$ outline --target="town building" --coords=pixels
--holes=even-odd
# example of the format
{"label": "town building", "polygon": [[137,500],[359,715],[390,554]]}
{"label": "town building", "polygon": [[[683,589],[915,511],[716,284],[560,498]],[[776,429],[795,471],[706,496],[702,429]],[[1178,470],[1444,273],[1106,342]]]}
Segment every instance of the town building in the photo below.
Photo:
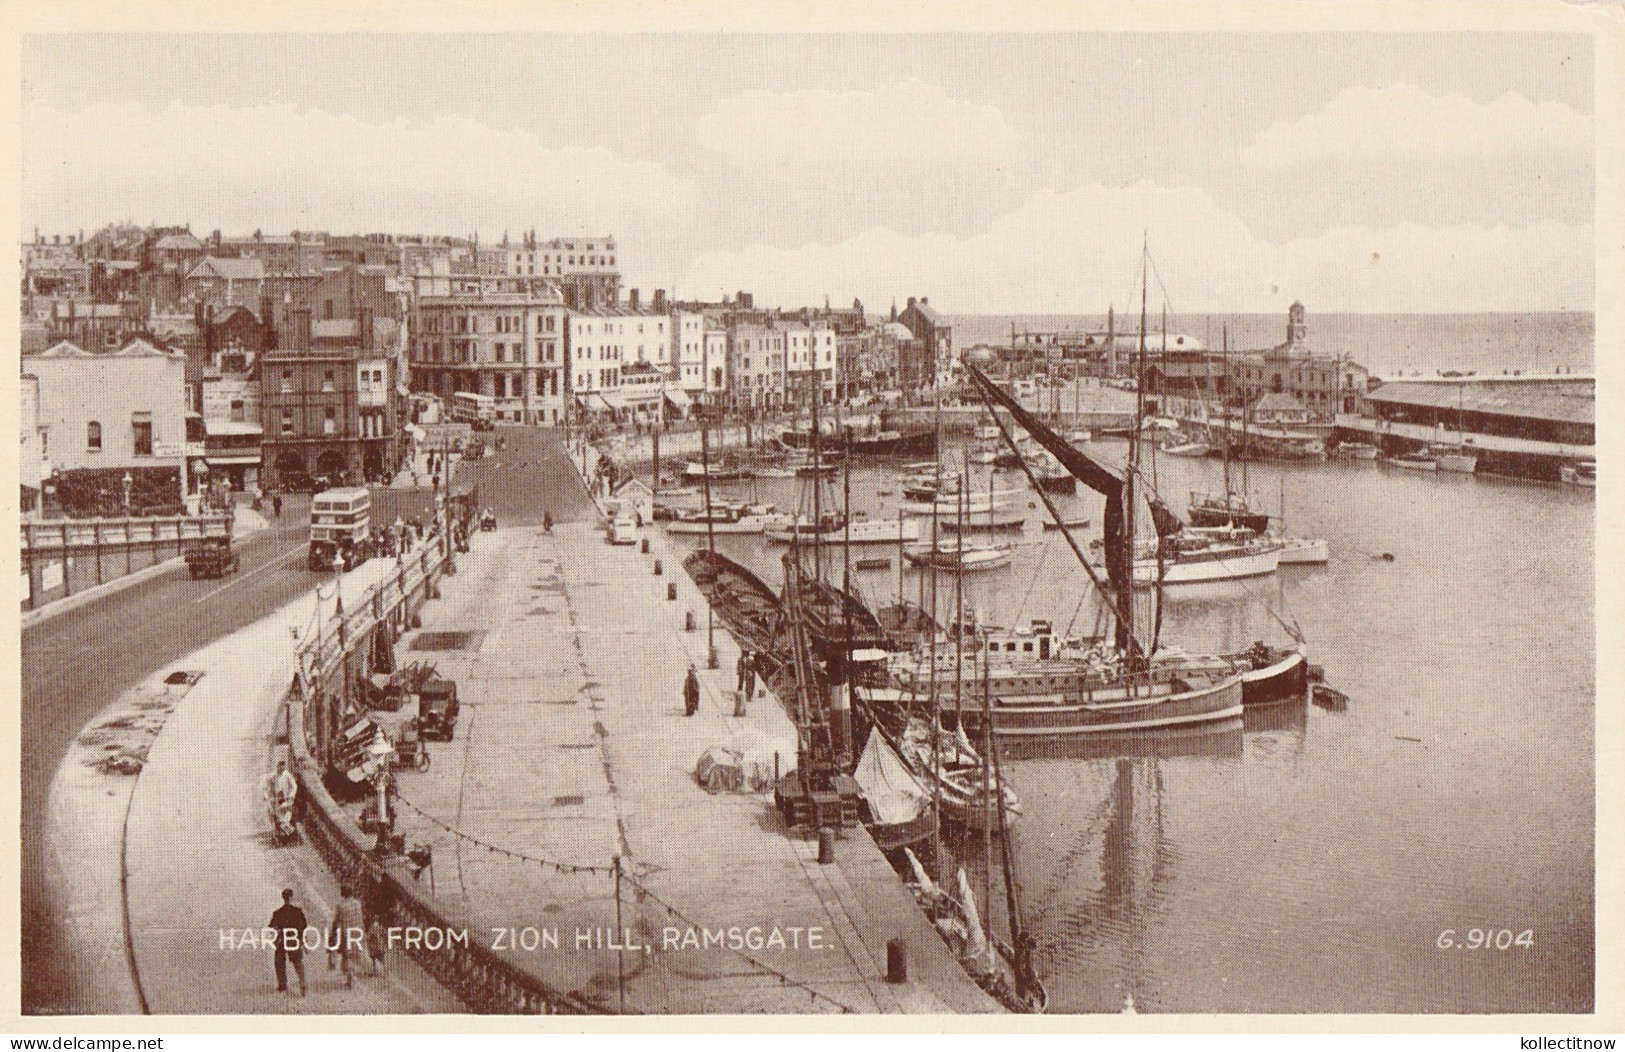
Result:
{"label": "town building", "polygon": [[499,272],[511,277],[533,277],[553,280],[568,306],[590,313],[599,309],[614,306],[620,299],[620,280],[614,236],[561,237],[541,241],[532,230],[518,241],[511,242],[505,237],[498,249],[502,268]]}
{"label": "town building", "polygon": [[408,328],[408,340],[411,390],[447,398],[460,391],[492,396],[499,421],[554,424],[562,422],[567,390],[567,316],[559,293],[496,277],[462,282],[454,294],[415,296]]}
{"label": "town building", "polygon": [[952,327],[929,305],[928,298],[909,297],[906,308],[897,319],[920,341],[925,359],[919,363],[911,363],[901,378],[905,391],[931,386],[947,375],[952,366]]}
{"label": "town building", "polygon": [[787,398],[785,350],[785,331],[770,324],[740,321],[728,329],[728,405],[735,410],[773,411],[785,407]]}
{"label": "town building", "polygon": [[37,465],[48,514],[59,509],[75,515],[117,515],[144,510],[178,511],[196,484],[188,453],[196,453],[200,465],[202,449],[189,450],[183,356],[139,338],[112,352],[96,353],[64,341],[24,360],[24,372],[32,378],[37,417],[37,450],[24,457]]}
{"label": "town building", "polygon": [[255,258],[205,257],[185,274],[184,291],[193,302],[213,304],[217,307],[242,306],[254,309],[259,308],[265,289],[267,269],[261,260]]}
{"label": "town building", "polygon": [[276,347],[265,352],[260,360],[263,474],[273,488],[296,489],[315,484],[357,483],[391,474],[399,464],[400,447],[399,377],[397,371],[399,325],[393,318],[376,318],[363,307],[354,318],[313,320],[308,303],[290,308],[291,324],[278,334]]}
{"label": "town building", "polygon": [[662,401],[678,412],[686,410],[689,400],[673,367],[673,315],[643,310],[635,290],[625,307],[612,307],[592,312],[571,311],[568,316],[567,352],[571,392],[580,411],[591,413],[610,413],[621,418],[651,418],[665,411],[661,406]]}
{"label": "town building", "polygon": [[327,252],[327,235],[323,233],[308,233],[295,231],[287,235],[266,235],[257,230],[247,237],[214,238],[213,243],[223,254],[246,260],[256,260],[262,265],[264,274],[306,274],[320,272],[325,265]]}
{"label": "town building", "polygon": [[1288,310],[1286,340],[1272,349],[1243,355],[1229,371],[1230,383],[1241,401],[1249,406],[1267,393],[1286,393],[1301,403],[1315,422],[1329,422],[1339,413],[1360,414],[1368,380],[1368,371],[1350,358],[1317,348],[1310,339],[1305,306],[1295,301]]}

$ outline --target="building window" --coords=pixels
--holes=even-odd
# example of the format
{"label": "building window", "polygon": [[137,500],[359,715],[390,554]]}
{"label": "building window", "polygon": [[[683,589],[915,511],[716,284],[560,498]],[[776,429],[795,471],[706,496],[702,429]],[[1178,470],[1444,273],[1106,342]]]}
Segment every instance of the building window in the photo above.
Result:
{"label": "building window", "polygon": [[92,452],[100,452],[103,446],[102,439],[102,429],[100,423],[96,421],[90,421],[87,425],[87,449]]}
{"label": "building window", "polygon": [[133,441],[133,454],[140,456],[153,456],[153,431],[152,422],[148,414],[138,414],[132,419]]}
{"label": "building window", "polygon": [[333,370],[326,370],[324,376],[321,387],[322,393],[332,393],[335,389],[335,375]]}
{"label": "building window", "polygon": [[245,402],[241,399],[233,399],[230,404],[230,419],[235,422],[244,422],[246,417]]}
{"label": "building window", "polygon": [[325,414],[323,424],[323,433],[330,436],[336,434],[336,408],[330,406],[325,409]]}
{"label": "building window", "polygon": [[280,431],[282,435],[292,435],[294,432],[294,415],[292,409],[283,409],[281,413]]}
{"label": "building window", "polygon": [[334,305],[331,299],[324,300],[323,312],[324,320],[333,320],[334,316]]}
{"label": "building window", "polygon": [[283,368],[280,385],[280,390],[282,394],[289,394],[293,393],[293,373],[291,368]]}

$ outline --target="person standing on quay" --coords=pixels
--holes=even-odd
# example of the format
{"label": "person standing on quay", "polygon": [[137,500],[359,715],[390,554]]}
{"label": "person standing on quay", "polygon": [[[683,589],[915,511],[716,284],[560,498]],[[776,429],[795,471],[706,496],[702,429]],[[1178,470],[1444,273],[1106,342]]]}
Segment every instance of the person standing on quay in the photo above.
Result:
{"label": "person standing on quay", "polygon": [[745,665],[742,689],[747,701],[754,699],[757,678],[756,657],[755,652],[747,652],[743,658]]}
{"label": "person standing on quay", "polygon": [[737,678],[736,683],[736,690],[745,691],[750,667],[750,651],[742,649],[738,658],[736,665]]}
{"label": "person standing on quay", "polygon": [[692,717],[698,711],[699,705],[700,690],[695,667],[691,664],[688,670],[683,689],[685,712],[685,716]]}
{"label": "person standing on quay", "polygon": [[271,916],[269,925],[275,932],[275,943],[274,966],[278,992],[292,993],[288,983],[287,968],[291,964],[299,982],[299,996],[304,997],[307,993],[306,976],[303,957],[303,936],[308,923],[303,910],[293,904],[293,890],[285,888],[282,892],[282,904]]}
{"label": "person standing on quay", "polygon": [[273,493],[271,497],[271,501],[274,517],[280,519],[282,508],[282,499],[280,493]]}

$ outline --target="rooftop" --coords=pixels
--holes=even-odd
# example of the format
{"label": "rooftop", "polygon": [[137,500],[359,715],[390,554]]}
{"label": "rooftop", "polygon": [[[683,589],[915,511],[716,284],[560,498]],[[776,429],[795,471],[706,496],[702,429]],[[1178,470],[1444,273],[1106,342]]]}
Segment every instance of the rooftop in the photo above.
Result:
{"label": "rooftop", "polygon": [[1595,381],[1589,378],[1520,380],[1506,379],[1469,381],[1454,380],[1416,380],[1385,383],[1365,396],[1368,401],[1436,407],[1488,414],[1575,423],[1595,423]]}

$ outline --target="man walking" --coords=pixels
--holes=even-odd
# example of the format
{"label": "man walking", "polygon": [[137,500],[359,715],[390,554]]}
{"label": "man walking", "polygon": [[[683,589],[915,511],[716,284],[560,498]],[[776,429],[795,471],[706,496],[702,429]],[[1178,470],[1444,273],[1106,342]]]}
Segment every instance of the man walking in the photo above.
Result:
{"label": "man walking", "polygon": [[747,652],[744,657],[745,664],[744,679],[742,690],[747,701],[754,699],[757,678],[756,659],[754,652]]}
{"label": "man walking", "polygon": [[736,690],[742,691],[746,690],[746,683],[751,663],[749,650],[742,649],[736,664]]}
{"label": "man walking", "polygon": [[306,976],[303,957],[303,940],[307,922],[306,916],[301,909],[293,904],[293,890],[284,888],[282,892],[282,904],[271,916],[269,925],[275,932],[274,967],[278,991],[293,995],[288,983],[287,971],[288,965],[292,965],[299,982],[299,996],[304,997],[307,993]]}
{"label": "man walking", "polygon": [[695,667],[691,664],[688,670],[683,689],[685,710],[685,716],[691,717],[698,712],[700,691]]}
{"label": "man walking", "polygon": [[365,935],[362,905],[349,884],[340,888],[340,900],[335,910],[328,940],[330,970],[333,962],[335,952],[341,962],[346,988],[353,987],[354,974],[363,948]]}
{"label": "man walking", "polygon": [[271,499],[274,518],[280,518],[282,507],[282,499],[280,493],[273,493]]}

